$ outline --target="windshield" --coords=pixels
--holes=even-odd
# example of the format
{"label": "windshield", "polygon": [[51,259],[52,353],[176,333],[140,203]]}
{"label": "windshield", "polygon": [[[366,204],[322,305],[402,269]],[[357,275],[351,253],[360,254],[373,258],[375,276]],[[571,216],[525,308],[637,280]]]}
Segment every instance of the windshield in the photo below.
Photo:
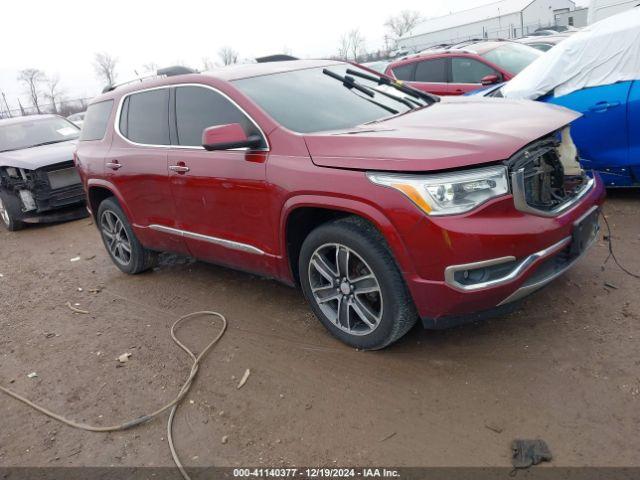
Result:
{"label": "windshield", "polygon": [[544,53],[527,45],[513,43],[507,43],[481,55],[489,61],[495,64],[504,70],[513,74],[517,74],[542,54]]}
{"label": "windshield", "polygon": [[23,149],[45,144],[55,143],[77,139],[79,135],[80,129],[72,123],[60,117],[37,118],[27,119],[18,123],[12,123],[4,125],[0,125],[0,152]]}
{"label": "windshield", "polygon": [[[234,84],[261,107],[275,120],[286,128],[299,133],[305,133],[353,128],[358,125],[378,120],[399,113],[403,113],[415,108],[406,104],[407,96],[393,88],[379,85],[367,79],[356,77],[357,83],[367,89],[371,89],[372,97],[354,88],[345,87],[342,82],[322,72],[324,67],[320,67],[236,80]],[[372,73],[348,64],[341,64],[325,67],[329,71],[344,77],[348,68],[366,75]],[[401,102],[373,90],[374,89],[399,97]]]}

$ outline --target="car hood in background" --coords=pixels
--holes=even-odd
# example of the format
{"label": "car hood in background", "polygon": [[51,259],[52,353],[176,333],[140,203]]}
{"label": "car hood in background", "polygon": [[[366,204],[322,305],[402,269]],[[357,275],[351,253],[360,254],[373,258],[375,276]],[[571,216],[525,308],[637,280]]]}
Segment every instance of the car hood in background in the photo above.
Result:
{"label": "car hood in background", "polygon": [[526,145],[560,128],[578,118],[580,114],[564,108],[528,101],[512,101],[500,99],[467,97],[461,98],[443,97],[441,101],[425,108],[348,130],[304,135],[313,163],[320,166],[355,169],[389,171],[425,171],[457,168],[507,159]]}
{"label": "car hood in background", "polygon": [[30,148],[6,152],[0,152],[0,167],[4,166],[8,166],[33,170],[46,166],[67,161],[73,160],[73,153],[75,149],[77,141],[73,140],[53,144]]}

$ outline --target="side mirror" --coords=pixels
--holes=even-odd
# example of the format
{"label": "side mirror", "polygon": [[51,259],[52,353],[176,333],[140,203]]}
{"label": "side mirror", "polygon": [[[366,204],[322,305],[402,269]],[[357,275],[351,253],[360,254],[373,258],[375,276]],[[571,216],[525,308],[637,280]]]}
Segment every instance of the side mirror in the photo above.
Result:
{"label": "side mirror", "polygon": [[481,79],[481,84],[484,86],[492,85],[497,83],[500,81],[500,77],[495,74],[491,74],[486,76]]}
{"label": "side mirror", "polygon": [[256,135],[251,135],[247,137],[242,126],[238,123],[208,127],[203,131],[202,140],[202,145],[207,151],[222,150],[226,150],[238,148],[256,148],[260,146],[261,142],[260,136]]}

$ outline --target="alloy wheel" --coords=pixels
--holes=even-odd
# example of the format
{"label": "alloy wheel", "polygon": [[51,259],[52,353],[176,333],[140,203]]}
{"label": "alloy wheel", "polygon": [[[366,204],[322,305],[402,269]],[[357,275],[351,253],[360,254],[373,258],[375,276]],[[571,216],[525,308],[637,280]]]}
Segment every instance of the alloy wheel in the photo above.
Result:
{"label": "alloy wheel", "polygon": [[101,223],[101,231],[108,249],[110,253],[115,260],[123,265],[128,265],[131,261],[132,248],[131,243],[123,223],[115,213],[109,210],[102,212]]}
{"label": "alloy wheel", "polygon": [[370,266],[352,249],[338,242],[323,245],[316,249],[311,257],[308,268],[309,282],[315,302],[327,318],[336,326],[347,333],[355,335],[366,335],[371,333],[379,326],[383,312],[383,298],[381,288],[377,278]]}

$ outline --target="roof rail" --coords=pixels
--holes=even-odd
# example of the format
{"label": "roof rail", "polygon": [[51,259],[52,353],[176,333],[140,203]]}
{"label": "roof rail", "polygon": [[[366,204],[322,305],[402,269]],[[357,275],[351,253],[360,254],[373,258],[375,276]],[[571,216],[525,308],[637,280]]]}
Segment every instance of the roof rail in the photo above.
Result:
{"label": "roof rail", "polygon": [[168,77],[186,74],[198,73],[198,71],[187,67],[178,65],[178,66],[165,67],[157,70],[155,74],[139,77],[128,81],[122,82],[118,84],[108,85],[103,88],[102,93],[106,93],[114,90],[117,88],[134,83],[161,77]]}

